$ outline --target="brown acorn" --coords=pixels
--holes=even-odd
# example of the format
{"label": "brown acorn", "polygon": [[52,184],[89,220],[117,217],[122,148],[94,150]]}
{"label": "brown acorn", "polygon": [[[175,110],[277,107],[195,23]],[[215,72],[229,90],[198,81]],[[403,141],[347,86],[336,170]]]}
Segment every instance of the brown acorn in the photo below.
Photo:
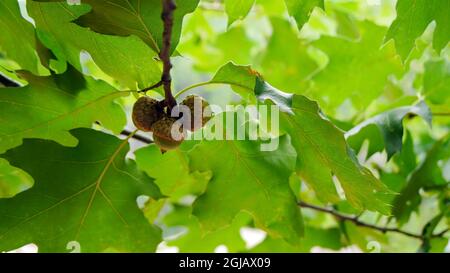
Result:
{"label": "brown acorn", "polygon": [[143,131],[148,132],[152,130],[152,125],[163,117],[164,113],[162,108],[157,100],[145,96],[140,98],[136,102],[133,107],[132,115],[132,119],[134,123],[137,128]]}
{"label": "brown acorn", "polygon": [[177,123],[177,119],[166,116],[154,123],[152,127],[153,133],[153,139],[155,144],[161,148],[161,150],[166,151],[175,149],[183,142],[184,138],[183,132],[182,128],[181,123]]}
{"label": "brown acorn", "polygon": [[190,118],[190,126],[188,125],[186,129],[191,131],[195,131],[203,127],[211,118],[210,116],[205,116],[205,109],[209,106],[208,102],[201,97],[199,96],[194,95],[190,95],[185,98],[180,105],[184,105],[188,107],[190,110],[191,117]]}

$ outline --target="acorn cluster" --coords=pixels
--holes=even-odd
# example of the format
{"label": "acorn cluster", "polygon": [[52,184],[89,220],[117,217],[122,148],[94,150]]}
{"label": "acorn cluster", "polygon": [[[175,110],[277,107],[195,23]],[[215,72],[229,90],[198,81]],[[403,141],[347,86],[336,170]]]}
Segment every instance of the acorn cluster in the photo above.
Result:
{"label": "acorn cluster", "polygon": [[[183,122],[172,117],[168,112],[167,108],[163,107],[161,102],[147,96],[141,97],[137,100],[133,107],[132,116],[132,120],[137,128],[145,132],[152,132],[154,143],[159,146],[161,150],[166,151],[175,149],[184,141],[184,129],[191,131],[195,131],[201,128],[209,121],[210,117],[205,115],[205,109],[209,104],[202,98],[196,95],[192,95],[187,97],[176,107],[185,106],[190,110],[189,122]],[[182,118],[187,118],[183,116]]]}

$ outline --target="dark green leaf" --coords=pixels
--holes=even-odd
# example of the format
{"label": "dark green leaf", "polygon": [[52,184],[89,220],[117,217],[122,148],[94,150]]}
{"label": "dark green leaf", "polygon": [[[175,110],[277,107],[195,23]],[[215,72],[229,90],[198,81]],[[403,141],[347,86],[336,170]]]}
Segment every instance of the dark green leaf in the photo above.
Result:
{"label": "dark green leaf", "polygon": [[[192,169],[200,171],[212,170],[213,176],[207,187],[206,192],[195,201],[193,214],[198,217],[202,226],[206,230],[215,230],[229,225],[235,216],[242,211],[248,212],[253,216],[256,226],[268,232],[271,236],[284,239],[293,244],[297,244],[302,233],[302,224],[299,207],[289,185],[289,177],[294,169],[295,159],[295,152],[290,144],[288,137],[284,136],[279,139],[279,149],[269,152],[261,151],[260,141],[233,141],[229,140],[217,141],[205,141],[200,144],[189,154]],[[211,153],[220,154],[220,157],[212,157]]]}
{"label": "dark green leaf", "polygon": [[[161,15],[162,9],[161,0],[111,0],[107,1],[89,0],[83,0],[82,3],[89,4],[92,8],[91,12],[81,16],[75,22],[82,26],[88,27],[99,33],[106,34],[124,36],[134,35],[139,37],[156,52],[159,52],[162,46],[162,41],[163,23],[161,19]],[[172,31],[172,52],[176,47],[180,37],[182,22],[184,16],[189,13],[193,12],[198,4],[199,0],[185,0],[176,2],[177,8],[174,13],[174,23]]]}
{"label": "dark green leaf", "polygon": [[146,175],[138,171],[134,162],[124,159],[128,149],[128,142],[106,134],[89,129],[78,129],[70,132],[80,141],[76,148],[64,147],[51,141],[34,139],[26,140],[22,146],[8,151],[2,157],[8,160],[11,164],[24,170],[34,178],[35,183],[32,188],[9,199],[0,199],[0,251],[15,249],[29,243],[37,244],[40,252],[65,252],[67,244],[72,241],[79,242],[82,252],[121,251],[126,252],[143,252],[154,251],[161,238],[159,229],[149,224],[136,202],[137,196],[146,195],[156,198],[161,196],[158,189]]}
{"label": "dark green leaf", "polygon": [[386,150],[389,158],[402,149],[403,133],[403,120],[408,117],[415,116],[420,116],[431,126],[432,113],[426,104],[423,101],[413,106],[406,106],[387,111],[368,119],[356,126],[346,133],[346,137],[348,142],[353,149],[358,150],[366,139],[370,140],[368,156],[369,156],[384,149]]}
{"label": "dark green leaf", "polygon": [[333,174],[337,178],[345,193],[346,198],[352,206],[360,210],[368,209],[389,215],[390,210],[389,206],[385,201],[390,192],[379,180],[374,177],[370,171],[360,165],[345,141],[344,134],[329,121],[322,116],[317,103],[310,100],[303,96],[296,95],[293,99],[292,110],[294,114],[283,113],[281,117],[282,127],[288,132],[292,139],[292,144],[298,153],[297,166],[297,172],[306,183],[314,189],[319,199],[325,202],[338,202],[339,198],[333,180]]}

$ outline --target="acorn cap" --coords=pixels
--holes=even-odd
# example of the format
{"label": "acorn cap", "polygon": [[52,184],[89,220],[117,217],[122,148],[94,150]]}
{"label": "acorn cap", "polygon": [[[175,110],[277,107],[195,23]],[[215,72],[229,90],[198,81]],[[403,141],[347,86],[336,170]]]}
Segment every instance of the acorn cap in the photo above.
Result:
{"label": "acorn cap", "polygon": [[[191,96],[188,96],[182,101],[181,105],[183,105],[187,106],[190,110],[191,115],[190,124],[191,122],[190,127],[186,128],[187,129],[191,131],[195,131],[203,127],[211,118],[210,116],[205,116],[204,114],[205,110],[209,105],[209,103],[201,97],[196,95],[189,95]],[[197,105],[201,105],[201,111],[200,113],[199,109],[195,109],[196,104],[197,101]],[[199,113],[197,117],[195,115],[195,110]]]}
{"label": "acorn cap", "polygon": [[[175,149],[183,142],[184,138],[183,132],[181,124],[176,124],[177,120],[173,118],[169,117],[163,117],[163,118],[154,123],[152,127],[153,133],[153,137],[154,143],[158,146],[163,150],[171,150]],[[174,134],[178,134],[173,136],[172,133],[173,126],[179,126],[179,129],[175,128]]]}
{"label": "acorn cap", "polygon": [[163,111],[158,101],[149,97],[144,96],[144,97],[139,98],[133,106],[132,117],[133,122],[137,128],[141,130],[146,132],[151,131],[154,123],[163,117]]}

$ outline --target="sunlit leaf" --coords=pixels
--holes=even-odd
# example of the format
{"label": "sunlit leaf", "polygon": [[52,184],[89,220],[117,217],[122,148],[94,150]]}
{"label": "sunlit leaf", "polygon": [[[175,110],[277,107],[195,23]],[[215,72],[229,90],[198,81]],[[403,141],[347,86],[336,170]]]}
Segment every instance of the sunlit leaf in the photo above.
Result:
{"label": "sunlit leaf", "polygon": [[434,21],[436,24],[433,41],[433,47],[439,52],[447,45],[450,39],[450,30],[447,25],[450,25],[450,0],[398,0],[396,10],[397,8],[397,18],[392,24],[386,36],[386,40],[393,39],[395,40],[397,50],[403,59],[406,59],[415,45],[415,40],[420,36],[421,36],[429,24]]}
{"label": "sunlit leaf", "polygon": [[228,23],[229,27],[234,21],[245,18],[250,11],[252,7],[254,4],[255,0],[226,0],[224,1],[225,7],[225,11],[226,11],[229,18]]}
{"label": "sunlit leaf", "polygon": [[58,61],[53,60],[53,66],[59,67],[67,62],[81,71],[80,54],[83,51],[87,51],[96,63],[104,72],[113,77],[123,85],[130,89],[136,89],[136,87],[145,88],[159,81],[161,76],[159,67],[155,59],[159,55],[145,44],[145,43],[135,36],[123,37],[99,34],[77,25],[71,22],[80,16],[90,11],[89,5],[69,5],[65,3],[40,3],[32,1],[27,1],[27,8],[30,15],[36,22],[36,29],[38,36],[44,45],[52,50]]}
{"label": "sunlit leaf", "polygon": [[361,39],[356,41],[350,41],[347,39],[324,36],[313,44],[327,54],[329,59],[329,63],[325,68],[312,78],[314,84],[307,94],[313,98],[318,100],[323,108],[330,110],[334,110],[346,100],[351,100],[353,106],[358,110],[363,110],[376,98],[381,95],[390,75],[396,75],[402,71],[402,66],[400,61],[396,54],[392,43],[387,44],[380,49],[386,30],[385,28],[366,21],[360,24]]}
{"label": "sunlit leaf", "polygon": [[199,195],[203,193],[211,176],[211,172],[195,172],[191,173],[189,167],[189,160],[185,152],[178,150],[172,151],[162,154],[159,148],[154,145],[150,145],[135,152],[136,161],[140,169],[145,171],[149,176],[155,179],[155,184],[157,184],[161,190],[162,194],[171,198],[176,201],[185,196],[192,194]]}
{"label": "sunlit leaf", "polygon": [[311,13],[315,7],[318,7],[324,9],[325,3],[324,5],[325,0],[285,0],[286,5],[290,15],[294,17],[296,21],[299,28],[301,28],[308,20]]}
{"label": "sunlit leaf", "polygon": [[30,83],[26,86],[22,87],[0,88],[0,152],[13,147],[20,145],[23,138],[41,138],[54,140],[64,145],[76,146],[77,140],[67,131],[74,128],[83,127],[91,127],[94,122],[98,121],[104,126],[112,130],[116,133],[120,133],[126,122],[125,114],[119,105],[113,102],[116,99],[130,93],[120,92],[102,81],[98,81],[85,77],[71,67],[64,74],[45,77],[40,77],[25,73],[21,74]]}
{"label": "sunlit leaf", "polygon": [[430,61],[425,64],[424,85],[424,94],[432,103],[437,104],[441,104],[448,103],[450,96],[450,62],[446,60],[442,59],[440,60]]}
{"label": "sunlit leaf", "polygon": [[[15,69],[25,69],[36,75],[49,74],[42,65],[36,50],[37,43],[33,26],[31,23],[22,18],[17,0],[5,0],[0,2],[0,28],[2,33],[0,36],[0,52],[5,54],[6,57],[14,61],[20,66]],[[19,36],[18,34],[18,30],[20,30]]]}

